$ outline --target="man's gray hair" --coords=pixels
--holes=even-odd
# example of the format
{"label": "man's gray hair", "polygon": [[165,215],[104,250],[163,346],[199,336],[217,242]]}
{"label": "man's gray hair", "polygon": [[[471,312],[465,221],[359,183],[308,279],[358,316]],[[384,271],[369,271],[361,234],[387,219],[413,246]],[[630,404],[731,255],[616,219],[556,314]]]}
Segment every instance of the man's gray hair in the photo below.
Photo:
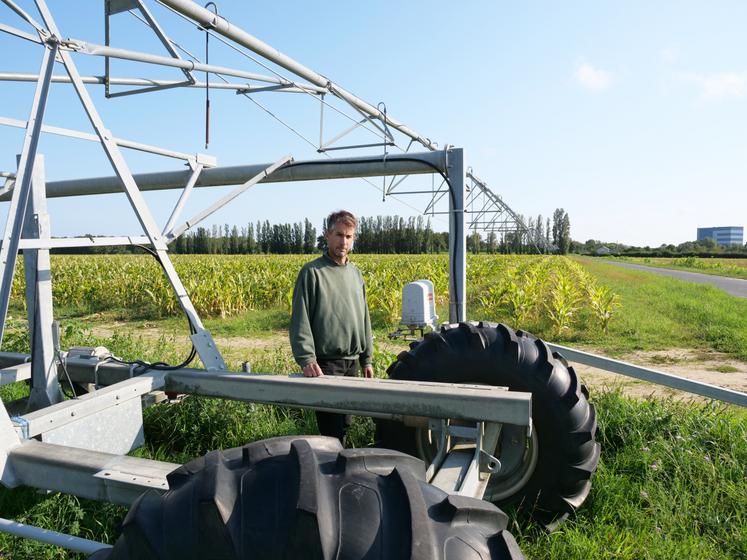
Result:
{"label": "man's gray hair", "polygon": [[358,220],[351,212],[344,210],[333,211],[327,218],[325,225],[325,234],[335,226],[336,224],[341,223],[349,225],[356,229],[358,225]]}

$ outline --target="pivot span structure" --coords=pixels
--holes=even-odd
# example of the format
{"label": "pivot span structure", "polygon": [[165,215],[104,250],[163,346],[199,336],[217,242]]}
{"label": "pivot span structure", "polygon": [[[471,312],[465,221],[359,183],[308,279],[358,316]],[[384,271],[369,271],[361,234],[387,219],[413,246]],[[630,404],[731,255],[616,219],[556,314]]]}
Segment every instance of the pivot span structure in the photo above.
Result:
{"label": "pivot span structure", "polygon": [[[745,405],[745,395],[690,382],[548,344],[504,326],[466,323],[466,231],[478,227],[486,231],[522,230],[521,220],[466,165],[462,148],[442,148],[388,115],[384,104],[370,104],[241,30],[213,12],[185,0],[161,0],[160,6],[199,25],[204,33],[261,57],[290,74],[260,74],[183,58],[183,48],[170,39],[149,5],[139,0],[105,1],[106,45],[65,38],[44,0],[35,0],[41,22],[12,0],[2,0],[20,19],[25,29],[1,23],[0,31],[39,45],[42,54],[39,74],[1,74],[0,79],[33,82],[35,89],[28,118],[1,117],[0,124],[24,130],[15,170],[2,172],[6,182],[0,197],[10,204],[0,252],[0,313],[4,330],[17,255],[23,251],[31,355],[0,352],[1,384],[31,380],[29,399],[5,404],[0,412],[0,471],[4,486],[25,485],[129,505],[146,491],[158,495],[185,483],[179,465],[124,455],[143,443],[142,406],[164,399],[165,392],[216,397],[363,414],[379,419],[387,443],[402,448],[402,437],[415,435],[416,453],[430,462],[422,476],[448,493],[500,502],[507,499],[534,499],[543,506],[541,521],[550,525],[584,503],[599,456],[599,447],[594,440],[595,414],[575,373],[556,350],[577,360]],[[390,380],[311,379],[230,372],[211,334],[203,325],[169,258],[168,245],[258,183],[350,178],[383,177],[382,196],[417,195],[427,197],[426,213],[444,212],[449,218],[449,318],[452,325],[397,360]],[[49,250],[54,248],[146,244],[158,259],[189,321],[194,351],[204,365],[202,369],[123,363],[103,348],[61,348],[53,310]],[[318,98],[321,112],[317,150],[324,158],[298,160],[289,154],[267,163],[221,167],[214,156],[182,152],[116,136],[106,125],[87,89],[104,85],[108,97],[142,95],[185,87],[233,91],[254,101],[257,94],[283,93]],[[142,230],[132,235],[55,239],[51,233],[47,199],[124,192]],[[113,176],[47,182],[44,158],[38,149],[41,134],[51,134],[100,143],[112,167]],[[91,125],[92,133],[44,124],[44,115],[52,83],[71,85]],[[139,19],[156,35],[169,56],[111,47],[109,29],[125,13]],[[183,81],[112,77],[110,61],[122,59],[173,68],[183,72]],[[187,170],[134,174],[123,154],[126,148],[186,162]],[[181,188],[181,194],[165,224],[158,224],[142,192]],[[181,216],[193,190],[228,185],[235,188],[186,220]],[[357,115],[348,128],[325,141],[325,111],[337,110],[330,100],[343,103]],[[556,458],[546,449],[553,445],[571,446],[573,458],[561,483],[547,465]],[[282,443],[271,444],[298,458],[332,453],[325,443]],[[78,55],[104,57],[104,76],[83,76],[74,62]],[[455,362],[432,363],[427,352],[445,344],[457,350]],[[433,189],[407,191],[402,186],[409,177],[434,176]],[[61,539],[10,523],[0,528],[37,538]],[[341,141],[363,131],[373,134],[374,141],[341,146]],[[73,399],[63,399],[60,382],[89,390]],[[555,416],[536,415],[538,398],[541,406],[555,399],[566,404],[553,407]],[[106,547],[99,543],[70,541],[71,546],[88,553]],[[212,85],[197,80],[196,72],[206,72],[225,81]],[[506,559],[520,557],[507,536],[503,539]],[[446,497],[455,512],[475,507]],[[331,157],[341,148],[365,154],[353,157]],[[210,459],[224,466],[234,460],[228,454]],[[402,154],[393,151],[402,137],[408,139]],[[352,464],[362,456],[349,453],[341,457]],[[406,471],[403,458],[388,459]],[[500,367],[486,361],[500,354]],[[574,429],[554,428],[574,420]],[[55,63],[63,66],[65,74],[54,74]],[[249,446],[242,452],[246,457],[258,452]],[[469,368],[465,383],[455,382]]]}

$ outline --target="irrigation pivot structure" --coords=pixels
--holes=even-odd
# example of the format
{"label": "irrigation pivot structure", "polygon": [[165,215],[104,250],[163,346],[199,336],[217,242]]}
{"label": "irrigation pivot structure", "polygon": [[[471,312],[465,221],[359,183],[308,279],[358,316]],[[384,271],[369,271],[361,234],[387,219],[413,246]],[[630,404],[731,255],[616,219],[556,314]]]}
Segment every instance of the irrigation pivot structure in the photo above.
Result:
{"label": "irrigation pivot structure", "polygon": [[[28,118],[0,117],[0,124],[24,130],[15,170],[1,172],[6,181],[0,195],[10,206],[0,250],[0,341],[4,331],[18,253],[23,254],[31,354],[0,352],[0,385],[30,380],[29,398],[3,404],[0,413],[0,479],[7,488],[24,485],[132,506],[116,547],[48,533],[11,522],[0,522],[0,530],[56,542],[104,558],[182,558],[206,556],[270,558],[313,551],[312,557],[461,558],[521,558],[521,554],[506,528],[507,518],[494,504],[513,503],[549,527],[568,516],[585,501],[599,457],[594,409],[570,364],[549,344],[503,325],[466,322],[466,231],[515,231],[524,227],[516,214],[466,167],[463,149],[437,145],[388,115],[384,104],[369,104],[333,82],[281,53],[206,8],[185,0],[106,0],[104,46],[64,36],[45,0],[36,0],[37,18],[13,0],[1,0],[17,18],[16,25],[0,23],[0,31],[38,46],[42,61],[37,74],[2,73],[0,79],[35,83]],[[399,355],[387,380],[287,377],[230,372],[210,333],[205,329],[169,257],[169,244],[259,183],[383,176],[382,196],[424,195],[428,214],[449,214],[449,324]],[[158,260],[189,322],[193,351],[188,360],[175,366],[122,361],[102,347],[61,349],[53,309],[49,252],[53,248],[142,245]],[[271,162],[224,167],[212,155],[187,153],[118,137],[107,127],[87,87],[103,87],[107,98],[150,94],[177,95],[181,87],[238,93],[257,105],[257,95],[284,94],[314,99],[320,108],[318,153],[323,157],[298,160],[283,154]],[[326,438],[277,438],[211,454],[183,466],[125,455],[143,443],[142,406],[160,400],[166,392],[341,411],[376,417],[385,446],[411,452],[427,462],[390,450],[344,450]],[[47,199],[124,192],[141,231],[123,236],[56,238],[51,235]],[[99,143],[112,167],[113,176],[46,182],[45,159],[38,149],[42,133]],[[154,9],[200,26],[200,31],[260,63],[264,74],[200,61],[169,37]],[[72,87],[93,131],[86,132],[44,124],[52,84]],[[110,32],[121,17],[133,17],[151,31],[165,50],[163,56],[110,46]],[[122,149],[135,150],[182,161],[187,170],[134,174]],[[178,69],[180,80],[114,77],[111,71],[115,59]],[[181,188],[181,195],[164,225],[159,225],[142,192]],[[231,191],[187,219],[181,216],[194,189],[233,185]],[[644,370],[566,349],[576,359],[643,376]],[[81,75],[75,60],[84,56],[103,57],[102,76]],[[352,123],[328,140],[323,139],[330,112]],[[738,402],[746,396],[697,384],[688,388]],[[408,177],[433,176],[432,189],[405,190]],[[221,81],[211,84],[196,78],[202,71]],[[365,155],[332,157],[341,148]],[[368,133],[374,140],[339,144]],[[656,381],[677,385],[679,379],[658,377]],[[198,355],[204,368],[187,367]],[[65,400],[61,386],[76,390]],[[403,137],[408,146],[394,153]],[[340,103],[356,116],[341,113]]]}

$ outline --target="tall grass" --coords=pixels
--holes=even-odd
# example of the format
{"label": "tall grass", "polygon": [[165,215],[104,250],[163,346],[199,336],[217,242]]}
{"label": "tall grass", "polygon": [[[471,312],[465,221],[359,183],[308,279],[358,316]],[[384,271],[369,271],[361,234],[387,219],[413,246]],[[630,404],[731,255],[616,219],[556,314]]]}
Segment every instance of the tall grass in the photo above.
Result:
{"label": "tall grass", "polygon": [[747,259],[715,258],[705,258],[690,256],[686,257],[609,257],[610,259],[656,267],[679,269],[707,274],[747,279]]}
{"label": "tall grass", "polygon": [[629,352],[633,350],[664,349],[673,347],[710,349],[730,354],[739,359],[747,360],[747,300],[732,296],[712,286],[687,282],[641,271],[625,269],[594,259],[584,258],[578,260],[588,272],[595,277],[600,285],[608,286],[618,295],[621,306],[616,316],[609,322],[609,335],[593,330],[578,333],[575,340],[601,348],[604,352],[613,354]]}
{"label": "tall grass", "polygon": [[688,405],[680,402],[650,400],[641,402],[624,398],[619,393],[609,392],[595,396],[599,420],[598,440],[602,446],[602,457],[590,497],[573,520],[554,533],[545,534],[532,527],[515,525],[522,548],[529,558],[612,558],[621,560],[706,558],[711,559],[745,559],[747,553],[747,416],[718,405]]}

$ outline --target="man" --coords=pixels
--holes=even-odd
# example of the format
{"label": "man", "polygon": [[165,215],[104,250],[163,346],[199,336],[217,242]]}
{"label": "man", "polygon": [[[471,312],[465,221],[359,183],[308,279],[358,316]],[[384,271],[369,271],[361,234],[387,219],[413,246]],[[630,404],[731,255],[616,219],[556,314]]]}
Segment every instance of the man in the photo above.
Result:
{"label": "man", "polygon": [[[357,220],[350,212],[341,210],[330,214],[326,222],[325,235],[327,249],[322,256],[304,265],[299,274],[294,288],[290,332],[290,341],[294,357],[306,377],[317,377],[327,375],[355,376],[360,365],[366,378],[373,377],[372,355],[373,345],[369,311],[367,305],[363,278],[357,267],[347,260],[355,239]],[[320,434],[338,438],[343,444],[351,417],[340,414],[317,411],[316,415]]]}

